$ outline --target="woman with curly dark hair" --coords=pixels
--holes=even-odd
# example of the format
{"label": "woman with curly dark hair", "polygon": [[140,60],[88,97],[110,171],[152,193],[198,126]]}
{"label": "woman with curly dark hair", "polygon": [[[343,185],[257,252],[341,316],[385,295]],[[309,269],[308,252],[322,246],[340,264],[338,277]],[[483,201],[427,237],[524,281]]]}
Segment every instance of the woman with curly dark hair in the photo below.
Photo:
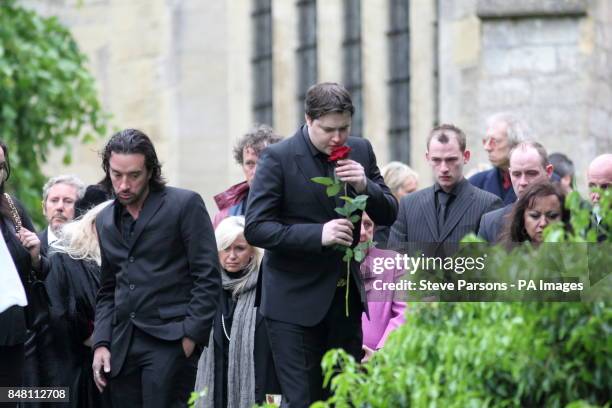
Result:
{"label": "woman with curly dark hair", "polygon": [[563,222],[567,229],[569,226],[570,212],[564,206],[565,196],[560,187],[548,181],[534,183],[529,186],[522,196],[515,204],[502,233],[501,241],[508,247],[512,247],[514,243],[529,241],[538,246],[543,240],[543,231],[545,227],[554,222]]}

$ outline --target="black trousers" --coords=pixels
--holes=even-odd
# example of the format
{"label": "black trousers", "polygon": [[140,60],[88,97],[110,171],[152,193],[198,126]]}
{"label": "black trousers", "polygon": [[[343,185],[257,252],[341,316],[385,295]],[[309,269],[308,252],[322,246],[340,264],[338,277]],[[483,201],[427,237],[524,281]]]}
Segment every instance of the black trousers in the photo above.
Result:
{"label": "black trousers", "polygon": [[197,347],[193,354],[188,358],[184,354],[181,340],[173,341],[166,341],[153,337],[134,326],[131,340],[126,359],[118,375],[110,380],[110,390],[113,408],[156,407],[162,408],[175,407],[186,407],[190,394],[194,390],[197,368],[197,364],[201,350]]}
{"label": "black trousers", "polygon": [[[24,343],[20,344],[8,346],[2,345],[0,347],[0,387],[21,387],[22,385],[24,362]],[[0,408],[11,407],[13,408],[17,406],[17,403],[0,403]]]}
{"label": "black trousers", "polygon": [[337,289],[330,308],[321,322],[311,328],[265,318],[277,376],[281,387],[283,399],[283,407],[309,407],[313,402],[329,397],[329,391],[323,389],[323,381],[321,363],[323,355],[332,348],[342,348],[356,359],[360,360],[362,353],[362,341],[361,320],[362,308],[356,286],[352,284],[350,289],[349,306],[349,317],[345,311],[345,286]]}
{"label": "black trousers", "polygon": [[[25,352],[24,371],[23,386],[30,387],[43,386],[47,386],[50,384],[43,384],[41,376],[41,370],[39,354],[40,349],[39,346],[40,333],[33,330],[27,330],[27,338],[24,347]],[[42,403],[38,402],[29,402],[27,406],[29,408],[40,408]]]}

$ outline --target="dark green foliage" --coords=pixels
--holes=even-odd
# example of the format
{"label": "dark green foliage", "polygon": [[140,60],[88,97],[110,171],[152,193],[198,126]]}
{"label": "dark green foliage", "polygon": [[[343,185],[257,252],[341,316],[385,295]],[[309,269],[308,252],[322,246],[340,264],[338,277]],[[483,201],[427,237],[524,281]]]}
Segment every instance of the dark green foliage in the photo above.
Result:
{"label": "dark green foliage", "polygon": [[424,407],[543,406],[562,407],[573,401],[583,400],[593,404],[603,404],[609,401],[611,389],[610,376],[612,369],[612,310],[603,303],[420,303],[411,306],[404,326],[391,335],[383,350],[376,353],[369,363],[359,366],[343,351],[331,351],[324,359],[324,368],[329,376],[339,365],[343,372],[332,379],[335,394],[330,401],[340,407],[348,405],[378,407]]}
{"label": "dark green foliage", "polygon": [[0,137],[8,146],[13,170],[9,184],[15,191],[16,196],[25,204],[33,218],[42,226],[42,215],[40,210],[41,190],[45,180],[40,168],[41,163],[46,161],[51,148],[64,148],[64,163],[71,162],[70,139],[77,139],[83,142],[92,141],[94,137],[103,135],[106,131],[105,125],[107,117],[103,112],[97,98],[94,81],[86,67],[86,57],[79,50],[69,31],[60,24],[57,18],[44,18],[31,11],[19,7],[14,0],[3,0],[0,4]]}
{"label": "dark green foliage", "polygon": [[326,380],[330,382],[334,394],[328,401],[316,403],[316,407],[474,407],[571,407],[610,406],[612,391],[612,309],[609,303],[609,273],[612,257],[608,242],[612,239],[608,225],[612,225],[612,191],[607,190],[597,210],[603,220],[597,225],[593,220],[591,208],[575,195],[570,196],[566,204],[571,209],[573,232],[554,226],[545,234],[548,241],[563,243],[563,254],[546,253],[548,247],[516,249],[510,253],[496,248],[494,263],[501,275],[513,274],[512,268],[531,268],[535,272],[556,260],[545,259],[563,257],[563,265],[568,269],[584,268],[586,242],[594,242],[599,238],[600,244],[589,244],[588,268],[608,275],[594,287],[589,288],[596,301],[553,303],[534,302],[456,303],[409,303],[406,324],[391,334],[384,348],[376,353],[368,363],[360,365],[343,351],[333,350],[326,354],[322,363]]}

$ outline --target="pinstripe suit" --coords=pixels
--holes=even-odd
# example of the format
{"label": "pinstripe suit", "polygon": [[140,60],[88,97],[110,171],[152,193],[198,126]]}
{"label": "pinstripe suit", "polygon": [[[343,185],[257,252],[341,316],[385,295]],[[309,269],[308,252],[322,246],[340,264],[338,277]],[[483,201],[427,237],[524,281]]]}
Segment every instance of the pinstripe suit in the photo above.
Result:
{"label": "pinstripe suit", "polygon": [[389,247],[410,254],[423,252],[427,256],[445,256],[452,255],[454,245],[449,249],[442,245],[448,243],[456,244],[467,234],[471,232],[477,233],[480,220],[483,214],[498,208],[502,205],[501,201],[497,196],[473,186],[467,180],[463,179],[455,190],[456,197],[449,207],[445,223],[440,234],[438,230],[438,223],[434,187],[432,186],[407,195],[401,199],[398,218],[392,226],[388,244]]}

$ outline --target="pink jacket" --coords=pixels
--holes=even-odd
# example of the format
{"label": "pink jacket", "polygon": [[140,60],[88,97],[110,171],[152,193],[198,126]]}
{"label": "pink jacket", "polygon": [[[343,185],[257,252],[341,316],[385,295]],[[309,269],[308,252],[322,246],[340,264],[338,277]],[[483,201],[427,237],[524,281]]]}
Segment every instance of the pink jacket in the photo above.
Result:
{"label": "pink jacket", "polygon": [[389,334],[406,321],[404,315],[406,303],[394,300],[393,292],[382,292],[374,293],[373,285],[375,280],[381,280],[384,282],[396,282],[405,272],[401,270],[391,269],[386,269],[380,274],[374,273],[373,267],[375,258],[395,258],[396,252],[375,248],[371,248],[368,253],[361,266],[361,274],[364,281],[368,301],[369,317],[364,313],[362,317],[363,344],[375,350],[382,348]]}

